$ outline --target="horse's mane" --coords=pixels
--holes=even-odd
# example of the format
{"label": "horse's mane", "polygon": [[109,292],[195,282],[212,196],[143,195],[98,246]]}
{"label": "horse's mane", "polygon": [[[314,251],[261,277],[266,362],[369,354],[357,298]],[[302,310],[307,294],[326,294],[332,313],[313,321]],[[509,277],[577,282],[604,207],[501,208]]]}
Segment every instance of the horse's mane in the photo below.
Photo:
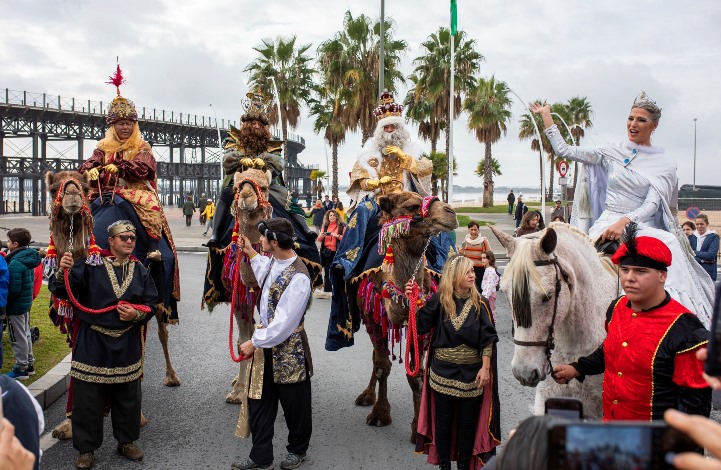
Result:
{"label": "horse's mane", "polygon": [[540,276],[537,268],[534,263],[533,249],[535,245],[531,240],[520,238],[516,241],[515,250],[505,271],[504,276],[508,275],[513,279],[512,284],[512,307],[514,316],[519,327],[529,328],[532,323],[530,296],[530,281],[533,280],[537,285],[542,285]]}
{"label": "horse's mane", "polygon": [[[595,249],[594,242],[586,233],[577,227],[563,222],[551,222],[548,227],[558,231],[558,229],[569,232],[584,241]],[[596,253],[602,266],[611,274],[616,275],[618,274],[618,267],[612,263],[610,257],[601,253]]]}

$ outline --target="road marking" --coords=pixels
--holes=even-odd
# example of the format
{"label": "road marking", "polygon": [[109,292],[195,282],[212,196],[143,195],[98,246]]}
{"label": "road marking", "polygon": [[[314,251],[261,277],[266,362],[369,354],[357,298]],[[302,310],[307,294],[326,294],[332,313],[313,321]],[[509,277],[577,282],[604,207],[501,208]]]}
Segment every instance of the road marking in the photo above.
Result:
{"label": "road marking", "polygon": [[51,448],[53,446],[60,441],[59,439],[52,437],[52,431],[48,431],[42,436],[40,440],[40,449],[44,452]]}

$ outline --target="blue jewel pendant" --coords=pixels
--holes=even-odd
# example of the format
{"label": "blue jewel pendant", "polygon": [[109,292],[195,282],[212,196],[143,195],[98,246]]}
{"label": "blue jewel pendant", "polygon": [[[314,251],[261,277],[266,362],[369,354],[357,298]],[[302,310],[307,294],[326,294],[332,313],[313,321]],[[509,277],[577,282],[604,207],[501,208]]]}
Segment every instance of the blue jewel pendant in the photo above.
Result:
{"label": "blue jewel pendant", "polygon": [[624,160],[624,164],[628,164],[630,161],[631,160],[627,158],[625,159]]}

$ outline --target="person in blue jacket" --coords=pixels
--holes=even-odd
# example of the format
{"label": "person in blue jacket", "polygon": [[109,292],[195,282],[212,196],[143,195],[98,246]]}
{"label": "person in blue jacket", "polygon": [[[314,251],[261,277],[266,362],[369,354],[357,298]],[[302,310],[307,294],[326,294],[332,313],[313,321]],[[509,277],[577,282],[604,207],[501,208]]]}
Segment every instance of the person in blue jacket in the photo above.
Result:
{"label": "person in blue jacket", "polygon": [[694,233],[688,237],[689,241],[694,252],[696,261],[708,272],[712,280],[716,282],[717,276],[717,258],[719,250],[719,236],[713,231],[708,229],[708,219],[707,215],[700,213],[695,220],[696,229]]}
{"label": "person in blue jacket", "polygon": [[2,367],[3,361],[2,335],[3,333],[3,321],[6,315],[6,310],[8,293],[9,275],[8,268],[4,256],[0,256],[0,367]]}

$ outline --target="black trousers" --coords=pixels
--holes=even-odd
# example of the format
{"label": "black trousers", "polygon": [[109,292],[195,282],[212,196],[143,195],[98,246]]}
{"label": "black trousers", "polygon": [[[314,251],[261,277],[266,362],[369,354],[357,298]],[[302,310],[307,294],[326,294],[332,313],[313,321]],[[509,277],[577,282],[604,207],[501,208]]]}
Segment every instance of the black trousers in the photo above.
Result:
{"label": "black trousers", "polygon": [[192,225],[192,214],[190,215],[186,215],[186,226],[188,226],[188,227]]}
{"label": "black trousers", "polygon": [[332,292],[332,286],[330,276],[330,268],[336,253],[334,250],[329,257],[325,257],[321,251],[321,263],[324,269],[324,292]]}
{"label": "black trousers", "polygon": [[73,379],[73,407],[71,416],[73,437],[73,447],[81,453],[93,451],[100,447],[103,441],[103,430],[104,408],[107,398],[110,403],[113,434],[116,440],[120,443],[134,442],[139,438],[141,409],[141,390],[140,379],[129,382],[117,384],[99,384]]}
{"label": "black trousers", "polygon": [[452,426],[455,415],[457,426],[457,431],[456,435],[459,460],[471,458],[475,436],[476,422],[482,397],[465,398],[455,397],[435,392],[435,429],[434,436],[439,457],[442,462],[450,460],[452,432]]}
{"label": "black trousers", "polygon": [[296,454],[305,454],[308,448],[312,430],[312,411],[310,378],[296,384],[274,384],[273,377],[271,349],[264,349],[265,362],[261,400],[248,399],[249,420],[252,438],[252,448],[249,456],[256,464],[267,465],[274,461],[272,440],[274,435],[274,426],[278,410],[278,402],[282,406],[286,424],[289,429],[287,451]]}
{"label": "black trousers", "polygon": [[508,213],[510,216],[513,212],[514,203],[509,203],[508,206]]}

